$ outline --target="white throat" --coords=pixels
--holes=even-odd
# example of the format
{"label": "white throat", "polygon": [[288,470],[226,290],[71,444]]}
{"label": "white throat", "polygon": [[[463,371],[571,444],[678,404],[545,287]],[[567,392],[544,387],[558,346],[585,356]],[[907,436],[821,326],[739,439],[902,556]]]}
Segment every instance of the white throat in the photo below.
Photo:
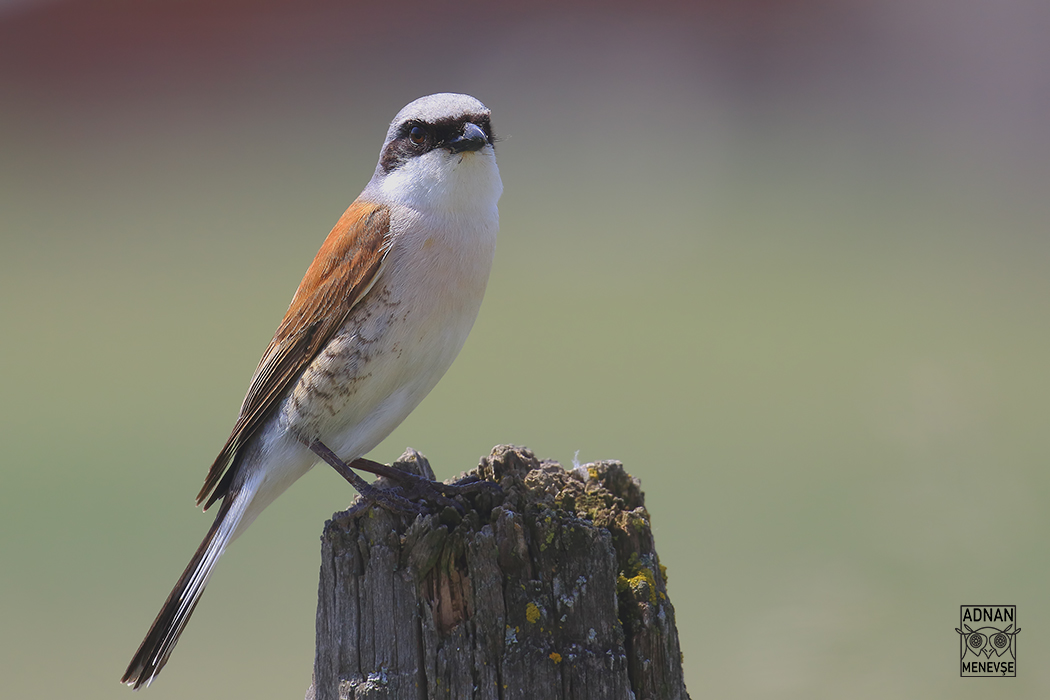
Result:
{"label": "white throat", "polygon": [[489,145],[476,152],[454,154],[440,148],[408,161],[387,174],[378,170],[362,195],[380,203],[405,206],[418,212],[460,216],[475,216],[495,211],[503,188],[493,148]]}

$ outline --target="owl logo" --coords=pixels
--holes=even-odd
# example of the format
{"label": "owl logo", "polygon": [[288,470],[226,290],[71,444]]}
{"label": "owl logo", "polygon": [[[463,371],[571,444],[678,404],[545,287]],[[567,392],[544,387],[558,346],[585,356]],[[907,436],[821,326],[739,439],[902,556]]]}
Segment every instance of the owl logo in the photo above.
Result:
{"label": "owl logo", "polygon": [[998,657],[1002,657],[1004,653],[1009,652],[1011,659],[1016,660],[1015,637],[1020,632],[1020,628],[1014,629],[1012,623],[1001,629],[989,626],[982,627],[975,630],[968,625],[964,624],[962,629],[956,628],[955,631],[960,635],[961,649],[961,658],[965,659],[968,654],[972,654],[980,660],[982,653],[986,659],[991,659],[993,653]]}

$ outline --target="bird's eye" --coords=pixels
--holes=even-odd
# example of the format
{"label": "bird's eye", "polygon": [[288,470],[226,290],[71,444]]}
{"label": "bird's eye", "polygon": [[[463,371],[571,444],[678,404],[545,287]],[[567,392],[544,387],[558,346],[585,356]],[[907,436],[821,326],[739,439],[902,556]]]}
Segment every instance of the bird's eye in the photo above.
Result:
{"label": "bird's eye", "polygon": [[413,144],[420,146],[426,142],[427,134],[425,129],[419,126],[414,126],[409,133],[409,137]]}

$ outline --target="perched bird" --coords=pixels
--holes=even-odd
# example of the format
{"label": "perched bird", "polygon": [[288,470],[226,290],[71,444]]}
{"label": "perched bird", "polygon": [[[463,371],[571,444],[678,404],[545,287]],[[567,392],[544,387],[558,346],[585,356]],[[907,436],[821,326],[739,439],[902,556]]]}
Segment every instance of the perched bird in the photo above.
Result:
{"label": "perched bird", "polygon": [[368,497],[394,509],[412,510],[414,506],[402,497],[370,487],[347,466],[351,464],[379,473],[399,471],[360,459],[400,424],[437,383],[459,352],[478,314],[494,257],[502,183],[496,163],[489,109],[468,95],[444,93],[420,98],[401,110],[390,125],[375,172],[364,190],[336,223],[306,273],[255,372],[231,434],[212,465],[196,501],[206,508],[221,500],[215,521],[171,592],[121,680],[134,688],[150,684],[166,663],[226,546],[250,525],[260,512],[321,458],[333,466]]}

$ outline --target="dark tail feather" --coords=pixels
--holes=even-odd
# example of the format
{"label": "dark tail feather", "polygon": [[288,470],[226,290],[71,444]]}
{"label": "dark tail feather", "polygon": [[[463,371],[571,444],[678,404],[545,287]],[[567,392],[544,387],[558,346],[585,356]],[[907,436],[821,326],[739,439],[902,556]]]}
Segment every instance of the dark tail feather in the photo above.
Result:
{"label": "dark tail feather", "polygon": [[168,597],[120,681],[136,689],[144,685],[148,686],[164,666],[197,604],[215,565],[231,538],[250,498],[238,498],[238,494],[231,493],[224,500],[210,529]]}

